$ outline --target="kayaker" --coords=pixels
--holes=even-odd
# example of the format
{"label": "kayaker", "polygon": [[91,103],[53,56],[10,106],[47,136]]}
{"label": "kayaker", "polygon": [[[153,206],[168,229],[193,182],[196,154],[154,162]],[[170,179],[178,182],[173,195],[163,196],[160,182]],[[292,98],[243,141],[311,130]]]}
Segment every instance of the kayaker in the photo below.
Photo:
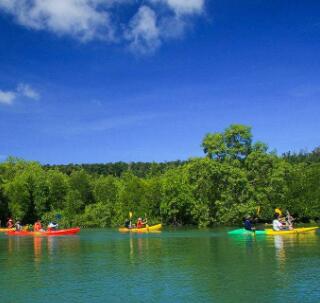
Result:
{"label": "kayaker", "polygon": [[274,232],[275,231],[287,230],[289,228],[285,225],[283,225],[283,224],[279,219],[279,213],[276,212],[274,215],[274,219],[272,224]]}
{"label": "kayaker", "polygon": [[42,225],[40,220],[37,220],[34,225],[34,230],[35,232],[44,231],[42,228]]}
{"label": "kayaker", "polygon": [[132,225],[131,220],[127,219],[126,218],[124,225],[126,228],[131,229],[132,227]]}
{"label": "kayaker", "polygon": [[48,224],[47,231],[52,231],[57,229],[58,228],[58,224],[55,222],[51,222]]}
{"label": "kayaker", "polygon": [[286,218],[283,214],[282,210],[280,208],[276,208],[274,211],[275,214],[278,214],[278,219],[281,223],[286,224]]}
{"label": "kayaker", "polygon": [[14,227],[14,223],[12,219],[13,218],[9,218],[6,225],[7,225],[7,228],[13,228]]}
{"label": "kayaker", "polygon": [[247,215],[244,222],[244,228],[249,231],[255,231],[255,227],[252,219],[250,215]]}
{"label": "kayaker", "polygon": [[275,208],[274,213],[279,215],[279,217],[282,217],[282,212],[280,208]]}
{"label": "kayaker", "polygon": [[17,220],[15,224],[15,227],[16,231],[21,231],[22,230],[22,226],[19,220]]}
{"label": "kayaker", "polygon": [[138,220],[136,226],[138,228],[143,228],[145,224],[142,219],[143,218],[138,218]]}
{"label": "kayaker", "polygon": [[289,228],[289,229],[293,229],[293,223],[294,219],[291,215],[287,209],[286,214],[286,221]]}

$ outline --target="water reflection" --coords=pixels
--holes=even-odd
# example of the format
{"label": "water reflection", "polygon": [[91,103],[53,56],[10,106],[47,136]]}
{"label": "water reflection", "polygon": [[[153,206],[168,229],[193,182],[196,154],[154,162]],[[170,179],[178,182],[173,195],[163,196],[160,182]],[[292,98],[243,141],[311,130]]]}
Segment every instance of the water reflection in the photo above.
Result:
{"label": "water reflection", "polygon": [[40,261],[41,260],[42,250],[42,244],[43,238],[41,237],[33,237],[34,254],[34,260],[36,263]]}
{"label": "water reflection", "polygon": [[58,241],[57,241],[56,237],[47,237],[47,247],[48,255],[49,257],[54,255],[57,250],[58,245]]}
{"label": "water reflection", "polygon": [[274,244],[276,256],[276,258],[280,267],[280,268],[284,268],[285,263],[286,259],[286,252],[284,247],[284,243],[283,236],[279,235],[275,235],[274,238]]}
{"label": "water reflection", "polygon": [[[314,232],[309,234],[301,234],[295,235],[297,234],[287,235],[275,235],[273,238],[273,242],[275,250],[275,255],[279,265],[281,266],[282,270],[284,270],[284,266],[289,257],[290,253],[294,254],[296,250],[301,250],[301,248],[309,246],[313,246],[317,240],[317,236]],[[271,241],[271,239],[268,240]]]}
{"label": "water reflection", "polygon": [[19,237],[8,237],[8,250],[9,254],[13,254],[16,251],[20,251],[21,245],[22,245],[21,242],[22,241],[24,240]]}
{"label": "water reflection", "polygon": [[131,259],[135,257],[136,256],[142,257],[144,254],[148,252],[149,244],[148,238],[147,237],[132,235],[134,234],[130,234],[129,243],[129,250]]}

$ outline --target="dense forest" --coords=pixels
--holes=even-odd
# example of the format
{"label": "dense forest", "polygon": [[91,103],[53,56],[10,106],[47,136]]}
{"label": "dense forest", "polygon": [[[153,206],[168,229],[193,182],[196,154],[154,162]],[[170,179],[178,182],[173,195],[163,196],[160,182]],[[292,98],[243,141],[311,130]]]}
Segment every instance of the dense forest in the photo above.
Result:
{"label": "dense forest", "polygon": [[26,224],[32,223],[39,218],[45,222],[58,219],[60,226],[104,227],[122,225],[131,210],[135,217],[147,217],[150,223],[161,221],[167,224],[191,224],[203,227],[221,224],[238,224],[247,213],[258,217],[262,221],[272,220],[274,207],[286,208],[301,221],[316,220],[320,217],[320,148],[310,153],[305,152],[297,154],[287,153],[279,157],[275,152],[268,152],[267,145],[261,142],[253,142],[251,128],[247,126],[235,124],[218,133],[210,133],[205,136],[201,144],[205,157],[165,163],[125,163],[121,162],[108,164],[61,165],[51,166],[9,157],[5,162],[0,163],[0,218],[3,224],[10,215]]}

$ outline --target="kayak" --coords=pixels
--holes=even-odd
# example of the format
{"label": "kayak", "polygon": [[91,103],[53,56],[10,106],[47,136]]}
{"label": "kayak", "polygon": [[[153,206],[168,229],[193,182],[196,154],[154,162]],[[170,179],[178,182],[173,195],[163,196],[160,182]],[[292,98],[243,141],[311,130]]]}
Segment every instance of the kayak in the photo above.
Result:
{"label": "kayak", "polygon": [[[0,232],[2,232],[15,231],[15,228],[0,228]],[[28,227],[24,226],[23,229],[24,230]]]}
{"label": "kayak", "polygon": [[149,232],[158,231],[162,228],[162,224],[156,224],[158,225],[149,226],[141,228],[123,228],[119,228],[119,232]]}
{"label": "kayak", "polygon": [[80,232],[80,228],[76,227],[78,228],[73,228],[57,230],[47,231],[40,232],[28,231],[8,231],[6,234],[10,236],[57,236],[72,235],[76,234]]}
{"label": "kayak", "polygon": [[0,232],[4,232],[13,231],[16,229],[12,228],[0,228]]}
{"label": "kayak", "polygon": [[319,227],[315,226],[317,227],[306,227],[296,228],[292,230],[289,230],[275,231],[272,229],[265,229],[266,234],[269,235],[278,235],[293,234],[306,233],[315,232]]}
{"label": "kayak", "polygon": [[255,232],[251,231],[249,231],[243,228],[234,230],[228,232],[229,235],[279,235],[294,234],[307,233],[314,232],[320,227],[302,227],[300,228],[296,228],[292,230],[288,230],[276,231],[272,230],[274,229],[257,230]]}
{"label": "kayak", "polygon": [[239,229],[233,230],[228,232],[229,235],[265,235],[265,231],[263,230],[250,231],[243,228],[241,228]]}

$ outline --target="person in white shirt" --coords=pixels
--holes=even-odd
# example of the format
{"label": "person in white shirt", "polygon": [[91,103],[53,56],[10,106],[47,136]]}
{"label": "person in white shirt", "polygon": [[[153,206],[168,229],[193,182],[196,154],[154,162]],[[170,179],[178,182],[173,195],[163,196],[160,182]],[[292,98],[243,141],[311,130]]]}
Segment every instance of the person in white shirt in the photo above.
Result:
{"label": "person in white shirt", "polygon": [[19,220],[17,220],[15,224],[16,231],[21,231],[22,230],[22,226]]}
{"label": "person in white shirt", "polygon": [[279,218],[279,214],[277,213],[275,213],[273,223],[272,221],[273,229],[274,231],[287,230],[288,228],[289,227],[280,222]]}
{"label": "person in white shirt", "polygon": [[48,231],[52,231],[57,229],[58,225],[56,222],[50,222],[47,229]]}

